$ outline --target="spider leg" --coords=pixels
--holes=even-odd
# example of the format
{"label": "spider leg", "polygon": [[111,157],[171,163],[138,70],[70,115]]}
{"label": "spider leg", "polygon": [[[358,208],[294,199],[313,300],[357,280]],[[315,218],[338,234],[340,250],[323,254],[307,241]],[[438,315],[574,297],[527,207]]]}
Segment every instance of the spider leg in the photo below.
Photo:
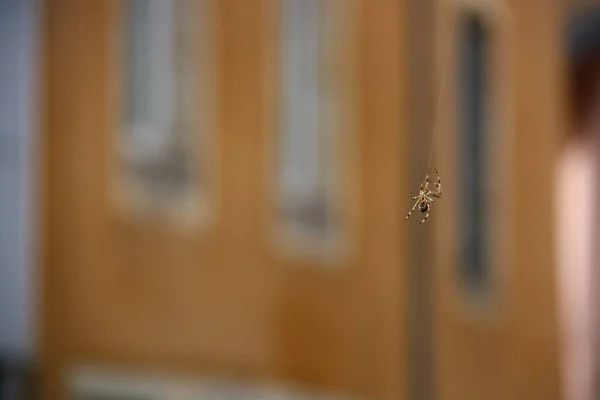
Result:
{"label": "spider leg", "polygon": [[430,181],[430,173],[429,169],[428,169],[424,179],[424,190],[428,190]]}
{"label": "spider leg", "polygon": [[405,217],[405,219],[408,219],[414,211],[418,205],[419,203],[419,201],[415,202],[415,203],[412,208]]}
{"label": "spider leg", "polygon": [[416,200],[420,197],[418,196],[413,196],[411,191],[410,194],[409,198],[412,200]]}
{"label": "spider leg", "polygon": [[437,182],[434,182],[435,185],[437,189],[437,192],[435,193],[436,197],[441,197],[442,195],[442,189],[441,180],[439,174],[439,173],[435,167],[434,170],[436,172],[437,178]]}

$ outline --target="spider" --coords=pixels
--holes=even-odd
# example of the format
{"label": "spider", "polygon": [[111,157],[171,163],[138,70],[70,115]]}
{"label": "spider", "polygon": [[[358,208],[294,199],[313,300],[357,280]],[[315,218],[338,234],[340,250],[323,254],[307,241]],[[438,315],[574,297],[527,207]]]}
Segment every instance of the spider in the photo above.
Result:
{"label": "spider", "polygon": [[[437,175],[437,182],[433,182],[430,181],[429,168],[425,177],[421,182],[420,191],[418,196],[412,196],[412,191],[409,199],[417,201],[404,219],[408,219],[417,207],[422,213],[426,213],[420,224],[423,224],[428,218],[431,212],[431,205],[434,201],[433,197],[440,198],[442,197],[442,191],[441,182],[438,171],[434,168]],[[436,186],[437,190],[435,191],[429,190],[429,184],[430,182]]]}

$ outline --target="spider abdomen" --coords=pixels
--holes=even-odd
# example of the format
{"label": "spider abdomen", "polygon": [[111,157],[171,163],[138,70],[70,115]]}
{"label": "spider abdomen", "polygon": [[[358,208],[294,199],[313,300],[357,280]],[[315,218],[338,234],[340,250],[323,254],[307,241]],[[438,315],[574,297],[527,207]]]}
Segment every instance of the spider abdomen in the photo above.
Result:
{"label": "spider abdomen", "polygon": [[429,211],[429,205],[428,203],[424,201],[419,204],[419,210],[423,213]]}

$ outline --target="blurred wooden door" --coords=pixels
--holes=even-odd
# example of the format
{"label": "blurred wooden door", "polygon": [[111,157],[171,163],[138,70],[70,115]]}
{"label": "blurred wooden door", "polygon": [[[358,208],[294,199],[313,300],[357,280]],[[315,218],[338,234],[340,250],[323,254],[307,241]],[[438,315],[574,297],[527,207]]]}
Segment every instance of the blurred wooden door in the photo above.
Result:
{"label": "blurred wooden door", "polygon": [[[562,89],[562,13],[560,1],[490,1],[467,0],[458,2],[458,16],[453,47],[436,154],[445,190],[445,198],[438,208],[436,259],[437,361],[435,375],[439,384],[438,399],[556,399],[560,398],[559,381],[553,222],[553,172],[557,144],[563,128]],[[438,4],[437,76],[442,77],[457,2],[450,0],[440,0]]]}
{"label": "blurred wooden door", "polygon": [[[64,378],[69,369],[79,364],[148,369],[201,376],[230,376],[269,381],[283,381],[341,392],[393,400],[403,397],[405,387],[404,288],[403,263],[406,250],[400,225],[404,212],[405,180],[402,163],[405,158],[403,119],[403,4],[395,0],[358,1],[348,53],[354,54],[354,63],[338,64],[339,72],[355,71],[354,88],[360,95],[351,117],[355,134],[344,141],[355,145],[357,162],[348,164],[344,179],[349,182],[343,198],[348,207],[352,250],[333,268],[325,268],[319,262],[281,256],[269,238],[272,216],[270,151],[274,133],[270,118],[276,113],[270,90],[276,85],[271,70],[271,21],[277,2],[273,0],[239,1],[235,0],[207,1],[210,6],[198,15],[203,44],[210,50],[203,54],[204,96],[194,110],[169,109],[172,114],[184,110],[191,122],[197,113],[211,118],[198,132],[210,132],[201,146],[183,146],[201,159],[188,174],[207,184],[206,223],[186,224],[200,215],[186,213],[199,202],[190,188],[184,201],[172,203],[167,219],[147,217],[153,206],[134,181],[119,180],[117,155],[122,119],[120,111],[125,105],[122,57],[136,56],[132,51],[119,53],[126,1],[86,0],[47,0],[45,5],[44,190],[45,215],[42,325],[44,399],[64,398]],[[132,76],[154,87],[137,100],[147,105],[146,117],[159,122],[168,107],[159,106],[168,94],[149,72]],[[141,205],[140,216],[124,205],[127,201]],[[152,137],[152,128],[141,126],[138,133]],[[179,71],[177,76],[191,77],[193,83],[194,73]],[[204,176],[198,178],[194,168],[203,169]],[[145,142],[132,147],[137,152]]]}

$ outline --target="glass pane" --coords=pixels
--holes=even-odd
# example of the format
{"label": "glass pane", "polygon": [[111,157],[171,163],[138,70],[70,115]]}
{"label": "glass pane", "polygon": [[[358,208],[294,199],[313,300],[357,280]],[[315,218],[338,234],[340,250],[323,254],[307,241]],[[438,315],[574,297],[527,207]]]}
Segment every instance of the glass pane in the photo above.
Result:
{"label": "glass pane", "polygon": [[462,111],[460,132],[462,136],[462,146],[463,155],[460,159],[462,163],[462,174],[463,198],[460,203],[463,225],[463,269],[462,274],[471,288],[480,289],[487,283],[489,275],[489,263],[487,251],[487,232],[485,186],[487,173],[485,156],[486,134],[486,112],[489,105],[485,86],[488,39],[482,22],[478,16],[470,15],[463,19],[462,32],[462,42],[461,99]]}
{"label": "glass pane", "polygon": [[193,135],[197,135],[200,127],[198,111],[200,87],[199,82],[201,74],[198,54],[200,35],[198,16],[198,0],[126,0],[124,4],[124,48],[122,53],[124,78],[123,86],[125,105],[122,136],[119,140],[123,166],[128,184],[132,186],[147,206],[160,207],[175,198],[190,193],[192,183],[197,183],[198,165],[192,165],[192,148],[197,151],[197,141],[192,141]]}
{"label": "glass pane", "polygon": [[282,5],[282,44],[281,48],[282,82],[282,97],[281,166],[280,184],[283,189],[283,205],[284,218],[300,231],[320,235],[325,234],[329,224],[328,183],[327,178],[330,174],[328,167],[331,163],[332,154],[326,150],[327,132],[323,129],[324,119],[332,117],[325,113],[323,71],[323,32],[324,12],[322,0],[283,0]]}

